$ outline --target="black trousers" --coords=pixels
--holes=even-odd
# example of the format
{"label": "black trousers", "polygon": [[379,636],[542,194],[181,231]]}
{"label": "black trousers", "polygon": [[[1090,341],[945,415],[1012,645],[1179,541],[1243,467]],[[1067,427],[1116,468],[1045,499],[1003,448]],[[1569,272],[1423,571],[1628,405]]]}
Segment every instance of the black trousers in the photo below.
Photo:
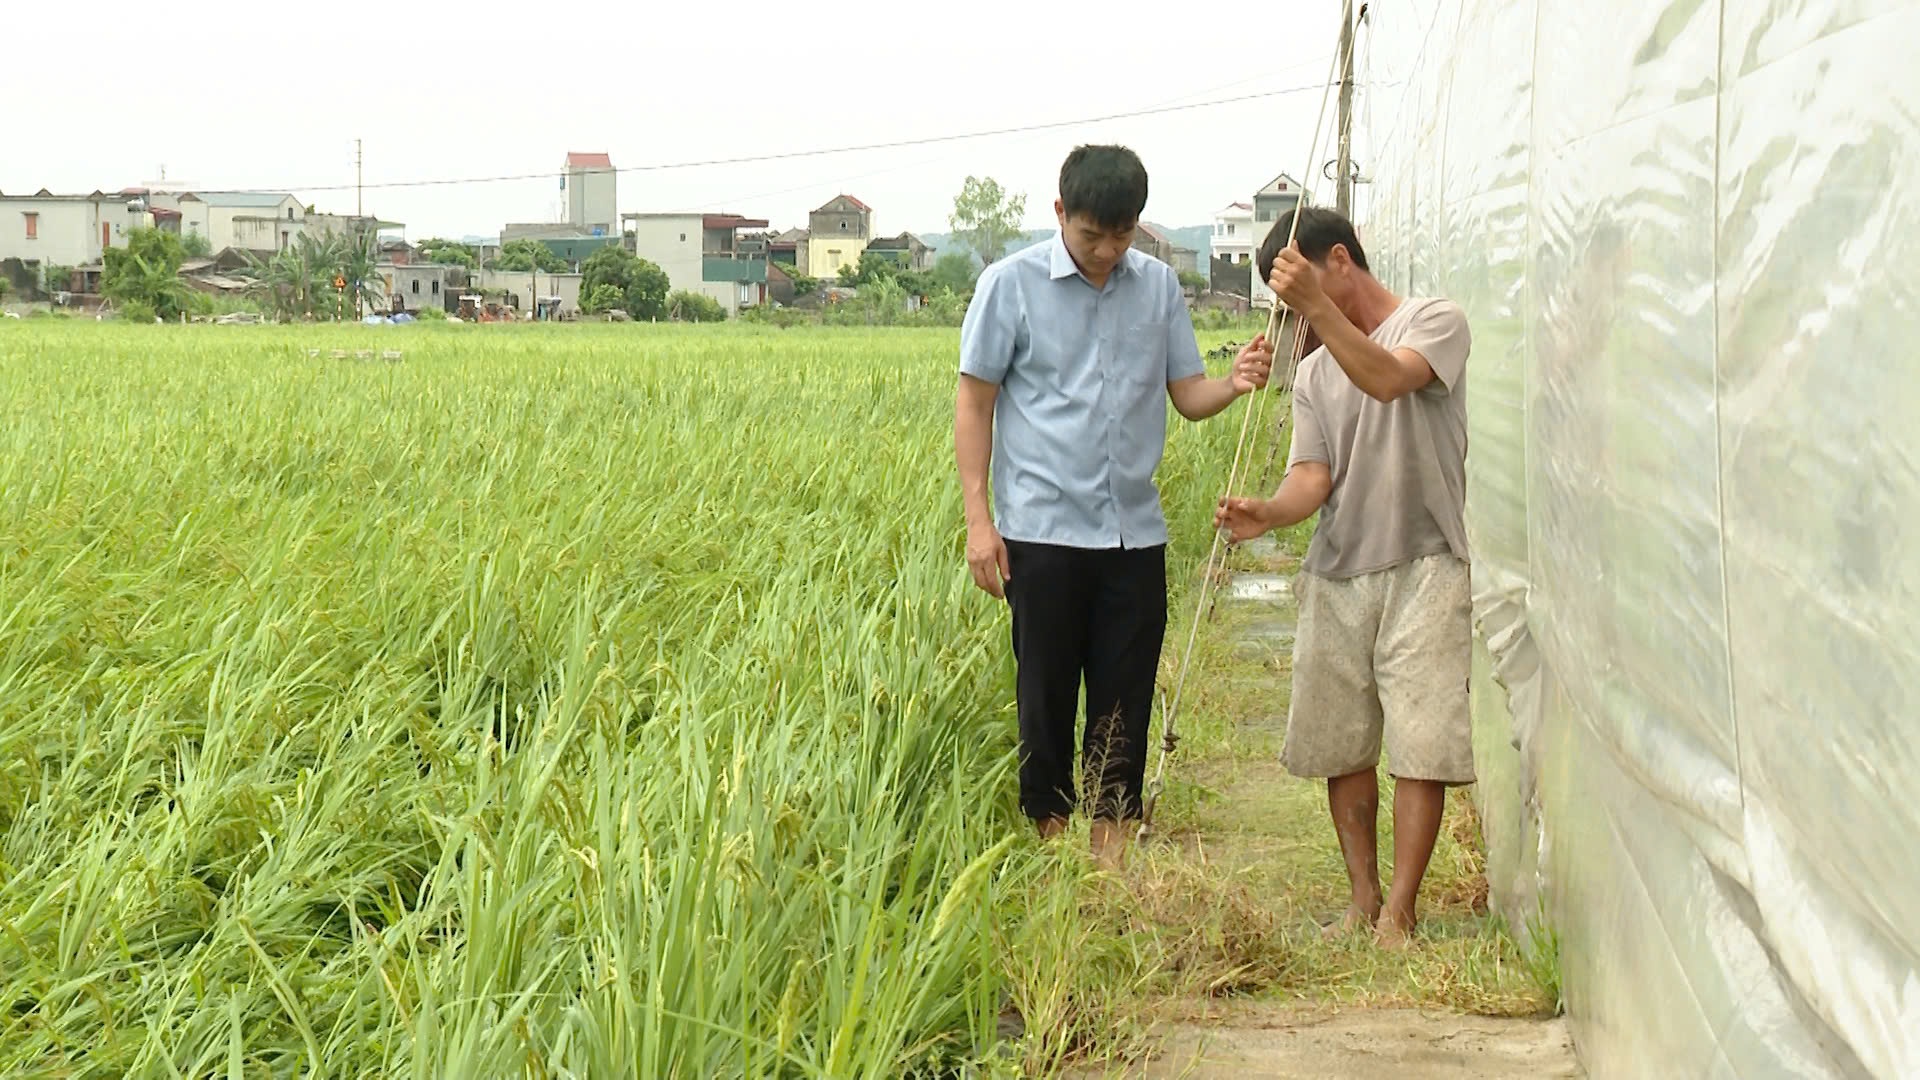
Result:
{"label": "black trousers", "polygon": [[1011,610],[1021,757],[1020,780],[1022,809],[1029,818],[1066,817],[1076,808],[1075,740],[1083,684],[1087,718],[1080,749],[1092,816],[1113,820],[1137,819],[1141,813],[1142,784],[1148,752],[1148,730],[1167,619],[1165,547],[1091,550],[1007,540],[1011,575],[1006,594]]}

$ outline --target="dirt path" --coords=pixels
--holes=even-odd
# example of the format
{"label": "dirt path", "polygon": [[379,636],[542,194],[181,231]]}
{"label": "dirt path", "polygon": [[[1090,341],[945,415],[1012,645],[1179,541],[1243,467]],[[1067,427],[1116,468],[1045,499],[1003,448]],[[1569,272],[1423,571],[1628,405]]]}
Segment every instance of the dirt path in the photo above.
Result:
{"label": "dirt path", "polygon": [[1385,1076],[1442,1080],[1537,1080],[1581,1077],[1564,1020],[1488,1017],[1401,1008],[1328,1010],[1253,1008],[1228,1009],[1216,1022],[1170,1025],[1163,1034],[1162,1056],[1137,1074],[1145,1077],[1238,1078],[1314,1078],[1318,1080],[1373,1080]]}
{"label": "dirt path", "polygon": [[[1147,880],[1183,874],[1205,877],[1206,886],[1250,909],[1241,921],[1266,928],[1284,940],[1261,980],[1226,991],[1202,987],[1157,1003],[1145,1057],[1079,1075],[1170,1077],[1581,1077],[1564,1021],[1554,1016],[1557,972],[1530,962],[1487,910],[1477,823],[1466,791],[1456,792],[1426,882],[1420,934],[1406,953],[1382,952],[1364,934],[1326,943],[1317,928],[1345,907],[1346,880],[1324,808],[1324,788],[1289,776],[1277,761],[1284,730],[1294,614],[1289,584],[1302,535],[1236,551],[1217,611],[1205,626],[1181,726],[1186,733],[1161,816],[1162,833],[1148,857]],[[1383,776],[1380,848],[1391,853],[1391,782]],[[1185,633],[1168,635],[1175,648],[1185,644]]]}

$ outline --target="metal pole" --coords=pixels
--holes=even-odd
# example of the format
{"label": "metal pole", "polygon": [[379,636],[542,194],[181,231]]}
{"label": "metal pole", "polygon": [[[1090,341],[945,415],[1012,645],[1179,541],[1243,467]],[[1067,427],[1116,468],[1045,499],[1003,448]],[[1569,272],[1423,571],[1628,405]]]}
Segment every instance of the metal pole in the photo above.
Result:
{"label": "metal pole", "polygon": [[[356,227],[366,230],[363,203],[363,141],[356,137]],[[360,283],[356,283],[356,318],[363,320],[365,315],[363,293]],[[364,235],[359,242],[364,242]]]}
{"label": "metal pole", "polygon": [[1352,186],[1351,181],[1351,114],[1353,83],[1353,48],[1354,26],[1352,0],[1342,0],[1342,21],[1338,49],[1341,67],[1341,76],[1338,99],[1338,141],[1336,195],[1336,209],[1342,216],[1351,217]]}

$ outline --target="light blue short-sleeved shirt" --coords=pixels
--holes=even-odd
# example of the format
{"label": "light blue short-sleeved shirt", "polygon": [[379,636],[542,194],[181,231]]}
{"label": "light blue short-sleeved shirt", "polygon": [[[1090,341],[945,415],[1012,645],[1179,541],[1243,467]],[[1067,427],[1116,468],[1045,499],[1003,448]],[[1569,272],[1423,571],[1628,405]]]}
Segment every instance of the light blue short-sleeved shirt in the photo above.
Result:
{"label": "light blue short-sleeved shirt", "polygon": [[1098,289],[1079,272],[1060,235],[990,265],[979,281],[961,330],[961,373],[999,386],[994,418],[992,480],[997,528],[1006,539],[1090,549],[1150,547],[1168,542],[1167,528],[1153,476],[1164,453],[1168,383],[1206,372],[1176,274],[1168,265],[1132,249]]}

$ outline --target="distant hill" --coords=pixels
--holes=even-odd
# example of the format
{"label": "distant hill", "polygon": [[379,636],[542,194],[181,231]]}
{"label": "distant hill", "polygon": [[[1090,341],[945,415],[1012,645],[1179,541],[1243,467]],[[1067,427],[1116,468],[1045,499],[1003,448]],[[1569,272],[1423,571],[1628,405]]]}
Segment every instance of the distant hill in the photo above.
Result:
{"label": "distant hill", "polygon": [[[1204,268],[1210,257],[1211,225],[1201,225],[1177,228],[1155,225],[1177,246],[1191,248],[1199,253],[1199,265]],[[955,243],[950,233],[917,233],[921,240],[933,248],[937,255],[955,247]],[[1051,239],[1057,231],[1053,229],[1029,230],[1022,240],[1010,245],[1009,252],[1035,243]],[[973,261],[978,265],[978,260],[976,256]]]}

